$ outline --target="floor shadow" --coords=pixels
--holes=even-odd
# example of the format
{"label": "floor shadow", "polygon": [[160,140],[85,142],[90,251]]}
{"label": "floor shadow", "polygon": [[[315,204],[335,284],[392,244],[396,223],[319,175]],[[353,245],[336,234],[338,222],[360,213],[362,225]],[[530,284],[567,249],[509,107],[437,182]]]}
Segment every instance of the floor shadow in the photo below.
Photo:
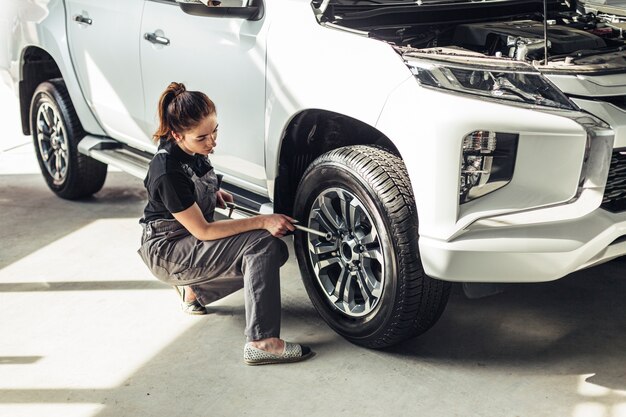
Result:
{"label": "floor shadow", "polygon": [[13,292],[46,292],[69,291],[99,291],[122,290],[163,290],[171,287],[157,280],[152,281],[140,280],[121,280],[119,281],[77,281],[55,282],[39,282],[17,283],[0,283],[0,293]]}
{"label": "floor shadow", "polygon": [[[210,308],[211,314],[194,319],[195,323],[114,388],[17,389],[0,391],[0,404],[48,403],[53,404],[101,404],[97,417],[142,416],[165,415],[169,417],[196,415],[239,416],[258,416],[274,414],[280,410],[288,414],[311,415],[334,412],[338,415],[357,415],[346,411],[368,403],[359,416],[385,415],[384,409],[397,410],[403,405],[415,404],[416,390],[441,395],[445,381],[476,380],[514,374],[516,379],[561,376],[567,381],[571,375],[594,374],[588,381],[612,389],[626,389],[623,370],[626,359],[625,308],[622,301],[626,295],[626,282],[622,279],[626,260],[618,260],[601,267],[577,273],[560,281],[542,284],[512,285],[502,294],[479,300],[467,300],[457,286],[454,290],[447,311],[435,327],[420,337],[385,351],[373,351],[352,345],[330,330],[319,317],[296,281],[288,281],[283,302],[283,328],[301,342],[310,343],[319,354],[311,360],[298,365],[263,368],[247,367],[241,362],[242,333],[245,319],[241,292]],[[516,395],[540,395],[531,385]],[[567,387],[570,396],[565,404],[565,410],[576,396],[575,387]],[[489,394],[501,397],[510,392],[507,388]],[[445,410],[432,410],[432,415],[454,415]],[[467,398],[457,394],[456,400],[470,402]],[[344,407],[334,411],[340,398]],[[427,408],[422,399],[416,407]],[[435,386],[421,385],[430,381]]]}
{"label": "floor shadow", "polygon": [[58,197],[47,188],[41,175],[0,175],[0,188],[2,192],[0,199],[0,226],[3,230],[2,247],[0,254],[0,269],[75,231],[96,220],[104,218],[140,218],[146,201],[145,190],[140,180],[123,173],[112,172],[108,174],[106,183],[101,191],[87,199],[75,201],[64,200]]}
{"label": "floor shadow", "polygon": [[503,293],[482,299],[469,300],[463,295],[460,285],[455,285],[447,308],[439,322],[428,333],[385,351],[405,357],[449,362],[456,365],[512,367],[520,372],[534,372],[540,369],[544,372],[554,374],[595,374],[589,381],[613,389],[626,390],[626,279],[626,256],[595,268],[578,272],[555,282],[531,284],[508,285]]}
{"label": "floor shadow", "polygon": [[42,356],[0,356],[0,365],[18,365],[31,364],[35,363],[41,359],[42,359]]}

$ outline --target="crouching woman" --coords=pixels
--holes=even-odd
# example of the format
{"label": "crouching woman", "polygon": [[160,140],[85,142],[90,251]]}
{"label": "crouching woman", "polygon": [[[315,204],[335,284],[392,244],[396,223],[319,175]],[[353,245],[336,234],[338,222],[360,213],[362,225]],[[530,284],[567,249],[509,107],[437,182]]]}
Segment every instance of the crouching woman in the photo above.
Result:
{"label": "crouching woman", "polygon": [[147,190],[148,200],[141,223],[143,227],[142,244],[138,252],[147,266],[158,279],[177,288],[181,296],[183,309],[190,314],[206,314],[205,306],[242,288],[244,292],[247,342],[244,347],[244,361],[251,365],[294,362],[311,357],[312,353],[308,347],[283,341],[280,337],[281,308],[279,270],[288,258],[287,246],[279,238],[294,230],[293,219],[281,214],[264,215],[243,219],[214,220],[214,208],[232,201],[232,196],[219,188],[218,179],[208,158],[216,146],[218,123],[215,105],[203,92],[187,91],[183,84],[171,83],[161,96],[158,109],[159,126],[153,137],[159,144],[159,149],[152,160],[144,183]]}

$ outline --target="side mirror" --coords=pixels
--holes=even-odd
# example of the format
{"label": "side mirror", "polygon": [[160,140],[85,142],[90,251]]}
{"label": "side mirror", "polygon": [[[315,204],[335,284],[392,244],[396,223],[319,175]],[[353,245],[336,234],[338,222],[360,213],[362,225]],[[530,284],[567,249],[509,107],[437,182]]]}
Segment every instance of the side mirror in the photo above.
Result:
{"label": "side mirror", "polygon": [[190,15],[209,17],[223,17],[240,18],[253,21],[260,20],[264,14],[263,0],[205,0],[205,2],[198,0],[176,0],[182,11]]}

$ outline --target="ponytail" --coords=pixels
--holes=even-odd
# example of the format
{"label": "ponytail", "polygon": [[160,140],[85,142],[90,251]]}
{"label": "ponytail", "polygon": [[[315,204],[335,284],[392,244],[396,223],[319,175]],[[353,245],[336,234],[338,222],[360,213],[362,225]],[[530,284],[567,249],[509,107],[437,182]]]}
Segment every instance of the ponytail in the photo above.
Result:
{"label": "ponytail", "polygon": [[158,108],[158,115],[159,125],[156,131],[153,135],[153,140],[158,143],[162,137],[168,140],[173,140],[172,132],[183,134],[187,131],[194,128],[205,118],[216,113],[216,108],[214,103],[204,93],[197,91],[187,91],[183,83],[172,82],[160,96]]}

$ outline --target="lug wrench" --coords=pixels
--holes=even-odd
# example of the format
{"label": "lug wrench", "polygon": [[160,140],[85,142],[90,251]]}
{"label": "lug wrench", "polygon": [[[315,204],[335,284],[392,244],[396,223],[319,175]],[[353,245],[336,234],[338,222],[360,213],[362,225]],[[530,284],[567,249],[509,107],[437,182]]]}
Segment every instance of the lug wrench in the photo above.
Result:
{"label": "lug wrench", "polygon": [[[333,234],[329,232],[325,233],[314,229],[302,226],[295,224],[292,225],[298,230],[319,236],[325,238],[327,241],[331,241],[333,237]],[[262,214],[256,211],[240,206],[233,203],[227,202],[226,205],[229,209],[228,217],[231,217],[234,210],[237,210],[247,214],[255,216]]]}

